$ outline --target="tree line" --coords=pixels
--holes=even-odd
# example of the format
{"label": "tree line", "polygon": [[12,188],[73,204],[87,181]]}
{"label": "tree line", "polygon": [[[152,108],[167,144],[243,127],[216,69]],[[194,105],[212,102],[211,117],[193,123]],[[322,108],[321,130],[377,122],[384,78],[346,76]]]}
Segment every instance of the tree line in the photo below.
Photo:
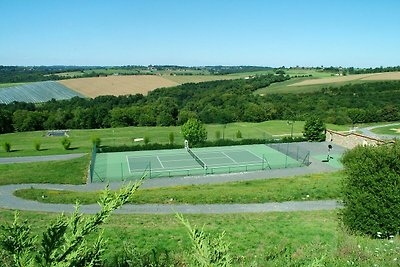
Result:
{"label": "tree line", "polygon": [[140,94],[125,96],[100,96],[93,99],[75,98],[68,100],[57,101],[53,100],[42,104],[16,103],[5,105],[0,105],[0,132],[27,131],[49,129],[83,129],[117,127],[134,126],[162,126],[181,125],[191,118],[196,118],[205,123],[258,122],[269,120],[306,120],[312,115],[319,116],[325,123],[346,124],[352,124],[383,121],[395,121],[400,120],[400,82],[395,81],[345,85],[341,87],[328,87],[317,92],[292,94],[274,94],[262,96],[255,93],[256,89],[268,87],[271,83],[287,80],[288,76],[280,75],[267,75],[248,79],[243,79],[223,81],[214,81],[195,84],[191,83],[169,88],[163,88],[157,89],[144,96]]}

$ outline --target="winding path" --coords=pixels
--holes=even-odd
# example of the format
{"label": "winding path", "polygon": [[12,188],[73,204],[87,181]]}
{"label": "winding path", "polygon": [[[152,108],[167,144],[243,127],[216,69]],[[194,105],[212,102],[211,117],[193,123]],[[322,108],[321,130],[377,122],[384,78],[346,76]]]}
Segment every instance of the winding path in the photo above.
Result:
{"label": "winding path", "polygon": [[[223,213],[249,213],[253,212],[294,211],[329,210],[341,207],[341,204],[334,200],[325,200],[321,201],[298,201],[280,202],[253,204],[212,204],[202,205],[180,204],[161,204],[125,205],[115,213],[133,214],[170,213],[200,213],[204,214]],[[219,175],[199,176],[147,179],[141,187],[144,188],[151,188],[200,184],[208,184],[250,180],[256,180],[276,178],[282,178],[290,176],[316,173],[337,171],[337,169],[312,157],[310,157],[312,164],[307,167],[268,170],[257,172],[242,173]],[[34,201],[21,199],[13,195],[13,192],[19,189],[32,188],[76,191],[85,192],[100,190],[104,189],[105,184],[101,183],[94,183],[86,185],[35,184],[17,184],[0,186],[0,208],[11,209],[35,211],[52,212],[64,212],[69,213],[74,211],[74,205],[68,204],[55,204],[41,203]],[[306,147],[316,154],[325,153],[327,143],[300,143],[297,145]],[[82,205],[79,210],[84,213],[96,213],[100,207],[96,204],[90,205]],[[110,183],[110,189],[119,189],[124,183]],[[334,150],[343,152],[344,148],[334,145]]]}

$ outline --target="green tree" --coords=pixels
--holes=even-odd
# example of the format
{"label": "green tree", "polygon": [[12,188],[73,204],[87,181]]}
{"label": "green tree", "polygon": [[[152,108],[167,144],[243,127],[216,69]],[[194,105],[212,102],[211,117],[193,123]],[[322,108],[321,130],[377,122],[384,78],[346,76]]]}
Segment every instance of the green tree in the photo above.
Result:
{"label": "green tree", "polygon": [[389,236],[399,234],[400,224],[400,141],[392,145],[384,145],[375,147],[367,146],[359,146],[347,152],[343,156],[342,161],[345,168],[345,177],[343,181],[342,187],[344,208],[341,212],[340,218],[345,226],[353,232],[366,234],[376,238],[388,238]]}
{"label": "green tree", "polygon": [[326,127],[322,120],[318,117],[312,116],[305,122],[303,136],[309,141],[315,141],[319,142],[321,141],[325,141],[326,135],[325,133]]}
{"label": "green tree", "polygon": [[207,132],[205,127],[199,120],[195,119],[192,118],[187,121],[181,128],[184,139],[188,140],[190,145],[194,145],[203,142],[207,139]]}

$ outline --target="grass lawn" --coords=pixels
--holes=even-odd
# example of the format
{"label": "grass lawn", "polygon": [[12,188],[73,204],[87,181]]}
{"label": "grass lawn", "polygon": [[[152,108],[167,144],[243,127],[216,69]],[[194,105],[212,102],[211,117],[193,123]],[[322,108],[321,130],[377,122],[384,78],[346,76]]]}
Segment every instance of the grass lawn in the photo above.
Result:
{"label": "grass lawn", "polygon": [[[230,245],[229,252],[236,262],[234,266],[266,266],[375,266],[398,266],[397,258],[400,252],[400,242],[399,237],[391,241],[385,240],[374,240],[364,237],[346,235],[338,226],[336,211],[314,211],[310,212],[283,212],[244,214],[229,214],[185,215],[192,225],[203,226],[205,232],[214,235],[226,231],[225,239]],[[192,246],[186,230],[174,215],[120,215],[114,214],[104,226],[104,239],[107,240],[104,258],[111,262],[115,254],[123,252],[124,245],[135,246],[141,250],[149,252],[153,247],[157,251],[168,250],[174,258],[184,259]],[[28,220],[32,225],[32,231],[41,238],[40,234],[59,214],[21,211],[20,216],[21,220]],[[13,212],[8,210],[0,210],[0,222],[9,223],[13,221]]]}
{"label": "grass lawn", "polygon": [[[220,184],[183,186],[160,188],[146,189],[139,189],[131,202],[137,204],[153,203],[174,204],[180,203],[197,204],[230,203],[256,203],[311,200],[340,199],[340,182],[343,176],[343,172],[337,172],[333,173],[327,173],[307,175],[283,178],[239,182],[235,182]],[[76,192],[61,190],[29,189],[22,189],[15,192],[15,195],[22,198],[49,203],[70,203],[74,204],[78,199],[81,204],[87,204],[96,203],[100,196],[101,192]],[[42,198],[43,194],[46,198]]]}
{"label": "grass lawn", "polygon": [[[183,139],[180,126],[173,126],[169,127],[132,127],[84,130],[71,130],[69,134],[71,142],[71,150],[64,150],[61,144],[62,137],[46,137],[47,131],[25,132],[4,134],[0,135],[0,143],[7,142],[11,143],[12,152],[8,153],[1,148],[0,151],[0,157],[30,156],[41,155],[48,155],[72,153],[90,152],[92,146],[91,139],[94,136],[100,137],[103,145],[109,146],[130,145],[134,144],[133,139],[148,136],[151,142],[164,143],[169,143],[169,134],[172,132],[175,136],[175,143],[183,144]],[[278,136],[283,135],[290,136],[291,128],[286,121],[279,121],[275,120],[258,123],[232,123],[224,125],[212,124],[214,125],[206,125],[208,133],[208,140],[215,140],[216,136],[216,131],[220,131],[221,135],[231,139],[236,139],[236,132],[240,130],[243,138],[271,138],[275,135]],[[294,123],[294,136],[302,135],[302,131],[305,123],[300,121]],[[328,124],[327,127],[334,130],[348,130],[348,126],[340,126]],[[41,151],[36,151],[33,144],[38,141],[41,143]],[[144,142],[137,142],[138,144]]]}
{"label": "grass lawn", "polygon": [[66,184],[81,184],[86,182],[86,178],[89,161],[89,156],[85,156],[80,158],[70,160],[62,161],[36,162],[30,163],[0,164],[0,185],[28,183],[43,183]]}
{"label": "grass lawn", "polygon": [[[400,136],[400,123],[397,125],[388,126],[376,128],[371,130],[373,132],[377,134],[381,134],[396,135]],[[390,124],[395,122],[388,122],[384,124]]]}

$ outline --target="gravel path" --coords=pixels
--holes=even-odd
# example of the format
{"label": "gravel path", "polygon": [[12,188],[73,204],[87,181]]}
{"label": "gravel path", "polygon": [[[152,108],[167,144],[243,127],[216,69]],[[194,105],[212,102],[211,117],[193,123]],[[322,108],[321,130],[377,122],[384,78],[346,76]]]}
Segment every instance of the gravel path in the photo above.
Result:
{"label": "gravel path", "polygon": [[[334,200],[326,200],[322,201],[295,201],[276,203],[244,204],[216,204],[200,205],[178,204],[156,204],[134,205],[126,205],[116,212],[129,214],[142,213],[201,213],[205,214],[218,213],[229,213],[287,211],[299,211],[320,210],[335,209],[341,207],[341,204]],[[237,181],[254,180],[277,178],[282,178],[290,176],[316,173],[337,171],[337,169],[310,156],[311,165],[307,167],[268,170],[256,172],[228,174],[222,175],[196,176],[184,177],[147,179],[141,187],[144,188],[151,188],[200,184],[211,184]],[[67,185],[45,184],[20,184],[0,186],[0,208],[36,211],[53,212],[64,212],[69,213],[74,210],[74,205],[68,204],[54,204],[40,203],[15,197],[13,194],[14,190],[29,188],[67,190],[85,192],[100,190],[104,189],[105,183],[94,183],[86,185]],[[310,143],[304,142],[297,145],[309,149],[312,155],[317,155],[327,152],[327,147],[328,143]],[[82,205],[80,209],[82,213],[94,213],[100,209],[96,203],[92,205]],[[119,189],[124,183],[110,183],[110,189]],[[340,146],[334,145],[334,151],[341,153],[346,150]]]}

